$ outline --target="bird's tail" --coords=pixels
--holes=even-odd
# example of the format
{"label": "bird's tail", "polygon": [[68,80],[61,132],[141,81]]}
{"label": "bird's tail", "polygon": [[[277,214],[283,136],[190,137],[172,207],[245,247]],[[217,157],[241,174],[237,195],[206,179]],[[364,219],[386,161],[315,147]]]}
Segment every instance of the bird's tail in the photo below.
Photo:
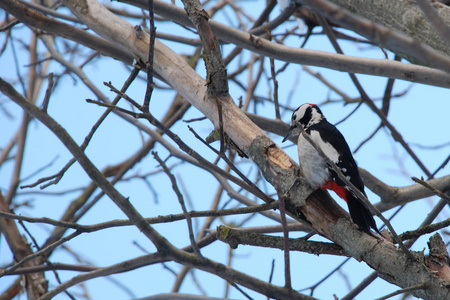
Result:
{"label": "bird's tail", "polygon": [[370,228],[372,228],[378,233],[380,233],[376,226],[376,224],[372,214],[368,208],[356,197],[350,192],[347,197],[347,202],[351,218],[352,218],[353,222],[359,226],[362,230],[366,232],[370,232]]}

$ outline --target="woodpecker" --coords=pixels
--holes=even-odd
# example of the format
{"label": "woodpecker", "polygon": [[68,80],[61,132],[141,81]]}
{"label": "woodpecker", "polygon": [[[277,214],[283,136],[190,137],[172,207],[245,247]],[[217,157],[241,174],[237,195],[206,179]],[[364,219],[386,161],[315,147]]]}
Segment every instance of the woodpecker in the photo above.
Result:
{"label": "woodpecker", "polygon": [[[327,120],[318,106],[306,103],[302,105],[295,110],[292,115],[291,126],[288,133],[282,142],[284,142],[291,136],[299,135],[301,132],[299,127],[302,126],[306,134],[310,136],[312,140],[324,153],[340,170],[343,174],[359,191],[365,195],[363,182],[360,176],[357,165],[353,157],[349,147],[345,139],[338,129]],[[361,230],[370,233],[370,227],[379,233],[374,219],[370,211],[351,190],[319,153],[305,138],[302,133],[298,139],[298,151],[300,167],[303,175],[311,187],[331,190],[347,202],[350,215],[353,222],[359,226]]]}

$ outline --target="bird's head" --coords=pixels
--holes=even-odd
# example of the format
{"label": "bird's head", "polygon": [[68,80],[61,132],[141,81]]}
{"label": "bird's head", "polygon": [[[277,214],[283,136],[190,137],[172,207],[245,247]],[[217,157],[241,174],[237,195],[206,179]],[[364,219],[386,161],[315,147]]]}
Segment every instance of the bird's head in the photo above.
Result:
{"label": "bird's head", "polygon": [[292,115],[291,122],[291,126],[288,133],[282,142],[285,142],[289,138],[297,135],[301,133],[299,126],[302,126],[304,130],[306,130],[313,125],[318,123],[325,119],[325,118],[321,111],[319,107],[313,104],[305,103],[297,108]]}

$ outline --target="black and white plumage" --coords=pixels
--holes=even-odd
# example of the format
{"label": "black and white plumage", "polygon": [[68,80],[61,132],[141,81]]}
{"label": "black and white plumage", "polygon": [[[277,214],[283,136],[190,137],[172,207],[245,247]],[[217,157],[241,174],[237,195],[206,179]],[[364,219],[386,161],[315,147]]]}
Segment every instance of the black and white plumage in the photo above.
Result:
{"label": "black and white plumage", "polygon": [[[328,122],[321,111],[319,107],[313,104],[303,104],[293,112],[291,127],[283,142],[292,136],[297,135],[301,132],[299,126],[302,126],[306,133],[310,136],[312,140],[324,153],[340,170],[347,179],[360,191],[365,195],[363,182],[360,176],[357,165],[352,155],[346,140],[336,127]],[[312,145],[301,134],[298,140],[298,151],[300,167],[304,177],[313,188],[332,189],[336,194],[347,202],[352,221],[365,231],[369,233],[371,228],[378,232],[374,219],[369,209],[353,194],[348,186],[342,181],[334,170]]]}

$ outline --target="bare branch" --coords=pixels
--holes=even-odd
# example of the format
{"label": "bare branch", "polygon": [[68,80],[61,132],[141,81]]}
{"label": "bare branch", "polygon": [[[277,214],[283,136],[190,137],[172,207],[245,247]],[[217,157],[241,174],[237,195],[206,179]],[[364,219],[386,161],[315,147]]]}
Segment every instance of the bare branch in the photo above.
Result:
{"label": "bare branch", "polygon": [[442,198],[447,199],[445,200],[450,201],[450,196],[449,196],[441,191],[435,188],[426,182],[426,181],[418,179],[417,177],[412,177],[412,180],[422,185],[433,192],[435,194]]}
{"label": "bare branch", "polygon": [[310,0],[298,0],[303,4],[310,6],[319,13],[324,15],[330,20],[346,28],[350,29],[376,43],[382,46],[390,49],[398,54],[405,53],[421,64],[445,71],[450,73],[450,58],[446,56],[426,45],[405,35],[395,31],[390,30],[385,27],[363,19],[342,9],[335,5],[323,0],[314,1]]}
{"label": "bare branch", "polygon": [[[153,155],[169,178],[172,184],[172,187],[177,196],[179,202],[182,208],[184,217],[185,217],[188,227],[189,234],[189,238],[191,242],[192,247],[194,250],[194,252],[200,260],[203,260],[204,258],[199,249],[196,243],[193,230],[192,221],[190,216],[187,210],[185,205],[183,196],[179,189],[174,175],[170,173],[170,171],[167,167],[165,163],[161,160],[156,152],[152,152],[152,156]],[[142,109],[145,110],[145,108]]]}
{"label": "bare branch", "polygon": [[146,92],[144,98],[144,102],[141,109],[145,112],[149,112],[149,106],[154,87],[153,77],[154,75],[154,71],[153,67],[154,63],[154,53],[156,33],[156,28],[154,22],[154,17],[153,0],[148,0],[148,8],[150,24],[150,38],[149,42],[148,61],[146,62],[147,72],[147,87]]}
{"label": "bare branch", "polygon": [[[443,37],[442,39],[433,26],[424,16],[416,2],[412,2],[408,0],[389,1],[379,0],[375,0],[370,2],[361,2],[357,0],[332,0],[332,2],[342,8],[352,12],[357,15],[389,28],[403,33],[415,39],[423,42],[435,49],[450,56],[449,48]],[[450,10],[448,6],[443,3],[436,1],[433,5],[440,17],[447,25],[450,24]]]}
{"label": "bare branch", "polygon": [[139,213],[130,203],[126,198],[122,196],[90,161],[79,147],[61,126],[57,123],[49,116],[18,94],[12,86],[0,78],[0,90],[23,109],[43,123],[60,139],[77,160],[91,178],[124,212],[147,237],[154,242],[157,247],[164,253],[170,246],[165,238],[159,235],[144,219]]}
{"label": "bare branch", "polygon": [[[282,237],[263,235],[247,231],[246,228],[240,228],[234,229],[223,226],[219,226],[217,230],[217,238],[222,241],[229,244],[233,249],[237,248],[239,244],[280,249],[281,250],[285,250],[285,239]],[[317,255],[325,254],[343,256],[349,256],[339,245],[333,243],[315,242],[302,239],[291,239],[289,241],[289,247],[290,251],[299,251]]]}
{"label": "bare branch", "polygon": [[423,283],[399,290],[382,297],[375,299],[376,300],[383,300],[388,299],[394,296],[404,294],[413,291],[421,289],[427,289],[428,287],[428,283],[425,282]]}
{"label": "bare branch", "polygon": [[[219,23],[209,19],[209,24],[214,32],[220,39],[256,53],[279,60],[298,64],[313,65],[351,73],[361,73],[382,76],[435,85],[441,84],[446,87],[450,86],[450,75],[446,72],[410,64],[386,61],[339,55],[315,50],[293,48],[282,45],[269,42],[263,39]],[[178,23],[188,26],[194,26],[190,22],[183,10],[165,2],[154,0],[155,9],[157,13]],[[126,0],[124,2],[133,4],[143,9],[147,9],[144,0]]]}

